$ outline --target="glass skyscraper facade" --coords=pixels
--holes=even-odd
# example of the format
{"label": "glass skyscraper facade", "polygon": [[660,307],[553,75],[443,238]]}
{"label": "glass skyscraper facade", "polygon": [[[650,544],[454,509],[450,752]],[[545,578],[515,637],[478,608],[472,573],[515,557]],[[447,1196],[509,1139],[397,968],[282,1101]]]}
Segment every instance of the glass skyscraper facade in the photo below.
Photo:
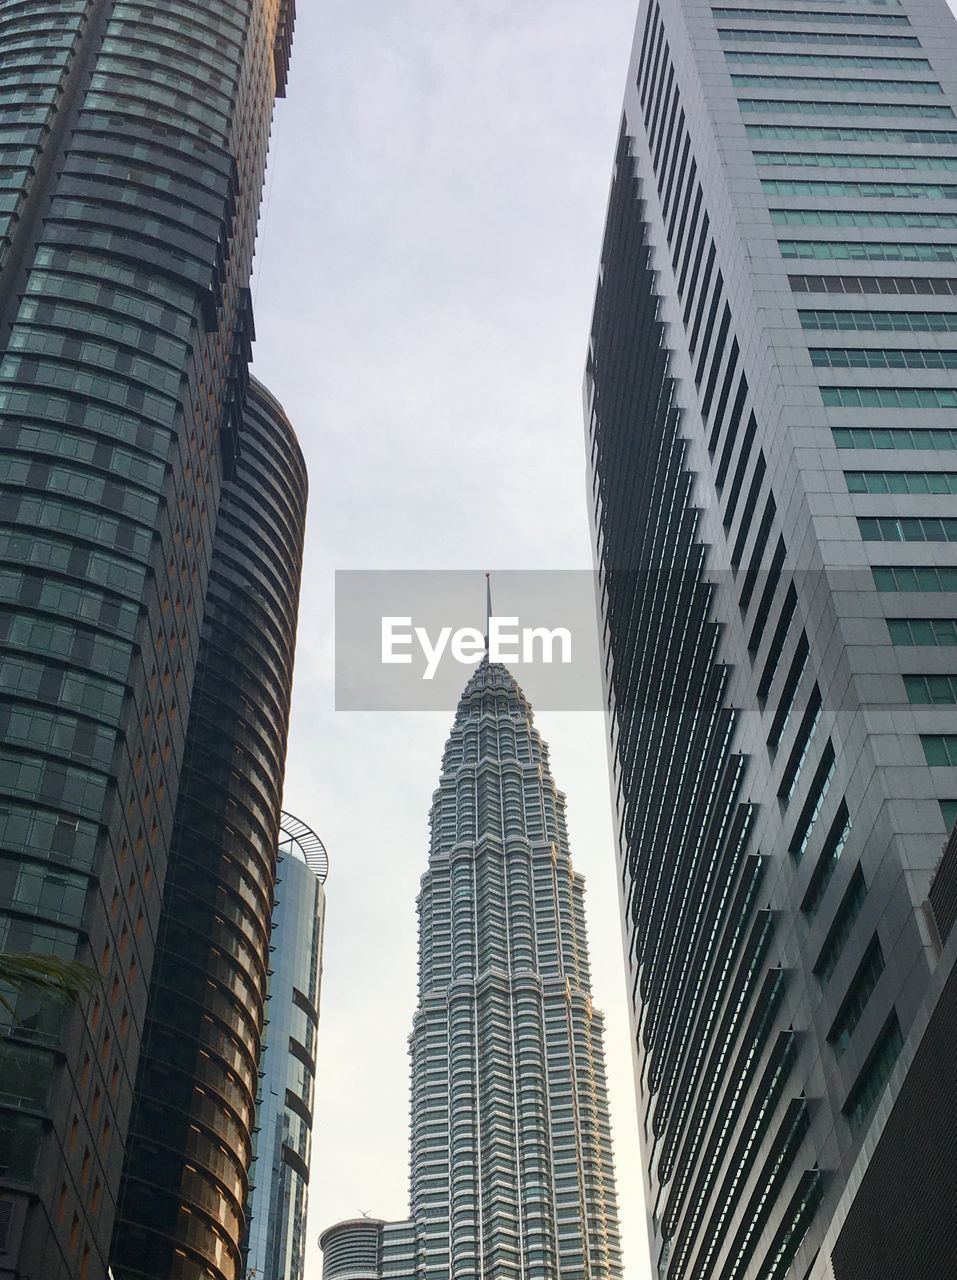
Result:
{"label": "glass skyscraper facade", "polygon": [[303,1280],[305,1273],[306,1221],[316,1074],[316,1045],[320,1002],[325,905],[324,885],[328,871],[328,857],[320,838],[298,819],[284,812],[281,822],[275,907],[270,945],[267,1027],[260,1067],[260,1082],[248,1216],[249,1224],[244,1273],[258,1280]]}
{"label": "glass skyscraper facade", "polygon": [[[100,1280],[107,1268],[164,901],[197,677],[223,487],[237,476],[252,328],[248,286],[274,97],[283,91],[293,18],[293,0],[2,0],[0,16],[0,440],[4,483],[0,519],[0,948],[81,958],[98,971],[102,985],[82,1012],[20,998],[4,1047],[0,1095],[0,1275],[49,1280]],[[232,759],[237,776],[275,768],[269,743]],[[265,858],[273,856],[276,829],[266,822]]]}
{"label": "glass skyscraper facade", "polygon": [[[253,378],[246,399],[234,476],[223,483],[172,841],[127,1144],[111,1260],[116,1280],[231,1280],[243,1276],[242,1249],[250,1162],[253,1157],[269,969],[276,968],[276,921],[271,927],[306,508],[306,470],[293,430],[276,400]],[[302,944],[312,954],[312,936],[304,931]]]}
{"label": "glass skyscraper facade", "polygon": [[[660,1280],[770,1280],[855,1274],[829,1226],[862,1180],[881,1133],[906,1146],[886,1117],[920,1051],[930,1014],[950,960],[926,903],[957,805],[957,678],[954,667],[957,570],[955,263],[957,140],[957,26],[943,0],[821,0],[803,8],[778,0],[738,5],[645,0],[640,9],[610,197],[586,374],[587,431],[619,836],[619,861],[653,1264]],[[953,1237],[948,1261],[906,1275],[944,1275],[957,1253]]]}
{"label": "glass skyscraper facade", "polygon": [[432,808],[430,857],[419,895],[419,1000],[410,1041],[412,1084],[411,1215],[407,1223],[350,1222],[323,1234],[325,1280],[352,1273],[356,1265],[393,1280],[465,1280],[487,1276],[545,1280],[602,1280],[622,1274],[604,1061],[602,1018],[591,1002],[583,881],[571,866],[563,798],[551,776],[547,748],[533,725],[531,708],[508,670],[485,660],[466,685],[445,750]]}

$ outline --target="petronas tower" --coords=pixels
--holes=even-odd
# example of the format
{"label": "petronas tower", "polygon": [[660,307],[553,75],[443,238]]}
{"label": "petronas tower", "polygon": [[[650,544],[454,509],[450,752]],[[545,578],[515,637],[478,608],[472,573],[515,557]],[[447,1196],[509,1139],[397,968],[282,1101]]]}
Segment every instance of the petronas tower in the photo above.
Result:
{"label": "petronas tower", "polygon": [[592,1007],[582,879],[571,867],[563,796],[552,780],[546,746],[533,725],[530,705],[508,670],[484,660],[464,689],[446,747],[431,812],[431,849],[419,899],[419,1000],[410,1041],[412,1068],[411,1218],[407,1223],[387,1223],[366,1218],[338,1224],[323,1233],[324,1280],[342,1275],[409,1280],[471,1280],[514,1277],[524,1280],[597,1280],[622,1274],[600,1014]]}

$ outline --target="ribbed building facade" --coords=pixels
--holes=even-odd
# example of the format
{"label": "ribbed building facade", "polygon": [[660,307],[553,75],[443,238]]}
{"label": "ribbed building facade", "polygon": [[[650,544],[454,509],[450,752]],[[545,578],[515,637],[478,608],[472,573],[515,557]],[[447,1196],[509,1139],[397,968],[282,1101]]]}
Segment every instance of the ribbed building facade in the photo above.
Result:
{"label": "ribbed building facade", "polygon": [[[0,1103],[0,1275],[49,1280],[98,1280],[106,1274],[174,830],[223,482],[235,477],[252,328],[248,285],[274,97],[284,86],[293,14],[291,0],[5,0],[0,5],[0,440],[4,483],[0,521],[0,949],[74,956],[96,967],[103,983],[83,1012],[19,1001],[17,1026],[3,1049],[8,1071]],[[265,820],[264,857],[271,857],[276,831]],[[243,1198],[226,1177],[225,1200]]]}
{"label": "ribbed building facade", "polygon": [[253,1157],[269,973],[276,962],[272,917],[306,507],[306,472],[294,433],[279,405],[259,383],[250,381],[234,478],[223,485],[187,738],[111,1258],[115,1280],[237,1280],[245,1275],[242,1253],[249,1169]]}
{"label": "ribbed building facade", "polygon": [[[563,797],[552,780],[546,747],[533,725],[531,707],[507,669],[483,661],[465,688],[443,756],[441,778],[432,804],[430,855],[419,898],[419,996],[410,1043],[412,1090],[410,1221],[382,1225],[378,1274],[398,1280],[465,1280],[491,1276],[546,1280],[595,1280],[622,1274],[600,1013],[592,1007],[582,879],[571,867]],[[356,1249],[367,1248],[370,1228],[362,1221],[333,1228],[323,1236],[325,1280],[345,1274]]]}
{"label": "ribbed building facade", "polygon": [[[821,0],[808,6],[645,0],[639,14],[611,190],[586,375],[586,414],[614,784],[619,816],[619,868],[653,1263],[659,1280],[766,1280],[859,1274],[835,1253],[836,1213],[865,1176],[877,1137],[919,1051],[945,962],[927,899],[957,800],[957,557],[956,322],[957,27],[943,0]],[[916,1275],[945,1275],[957,1251],[952,1225],[948,1247]]]}
{"label": "ribbed building facade", "polygon": [[279,836],[276,899],[270,941],[267,1024],[259,1070],[260,1079],[250,1194],[247,1209],[248,1236],[244,1251],[244,1273],[260,1280],[303,1280],[305,1273],[306,1225],[315,1095],[317,1043],[325,920],[325,882],[329,867],[327,852],[318,836],[298,818],[283,812]]}

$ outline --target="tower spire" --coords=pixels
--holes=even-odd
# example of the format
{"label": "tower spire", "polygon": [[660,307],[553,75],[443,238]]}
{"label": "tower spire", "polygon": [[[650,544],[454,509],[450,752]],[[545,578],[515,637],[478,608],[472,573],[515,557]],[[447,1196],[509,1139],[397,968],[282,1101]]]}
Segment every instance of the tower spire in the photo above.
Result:
{"label": "tower spire", "polygon": [[485,641],[485,656],[487,660],[489,656],[490,627],[490,623],[492,612],[490,578],[490,572],[486,571],[485,575],[486,579],[486,618]]}

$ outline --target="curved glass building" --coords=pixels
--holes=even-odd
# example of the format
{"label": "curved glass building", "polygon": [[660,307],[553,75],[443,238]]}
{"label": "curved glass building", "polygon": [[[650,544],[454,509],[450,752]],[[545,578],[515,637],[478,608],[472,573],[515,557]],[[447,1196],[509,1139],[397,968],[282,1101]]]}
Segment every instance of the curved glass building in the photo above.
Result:
{"label": "curved glass building", "polygon": [[[242,1274],[241,1254],[259,1079],[259,1059],[270,963],[270,937],[306,503],[306,473],[295,437],[277,402],[254,379],[250,384],[235,477],[224,485],[151,987],[112,1254],[115,1279],[234,1280]],[[312,986],[307,981],[304,999],[313,999]]]}
{"label": "curved glass building", "polygon": [[328,858],[321,840],[301,820],[283,812],[280,831],[276,899],[272,930],[265,1041],[261,1062],[254,1163],[252,1169],[246,1273],[258,1280],[304,1280],[307,1198],[310,1162],[316,1067],[316,1043],[320,1002],[325,903],[324,885],[328,871]]}
{"label": "curved glass building", "polygon": [[[47,1280],[96,1280],[106,1274],[155,948],[164,933],[162,912],[197,672],[223,484],[236,476],[252,325],[248,286],[274,98],[284,88],[293,0],[6,0],[0,9],[0,467],[0,948],[80,958],[97,968],[103,983],[83,1014],[19,998],[15,1028],[4,1047],[0,1103],[0,1270]],[[271,905],[268,880],[279,806],[249,835],[241,808],[234,814],[241,836],[261,842],[266,928]],[[267,744],[236,753],[232,766],[256,788],[258,771],[275,767]],[[243,1199],[242,1178],[223,1171],[223,1221]],[[243,1037],[255,1042],[259,1014],[255,999]],[[243,1144],[243,1118],[228,1146]],[[229,1065],[241,1080],[246,1064]]]}
{"label": "curved glass building", "polygon": [[[411,1221],[382,1226],[380,1276],[470,1280],[489,1275],[527,1280],[602,1280],[622,1274],[604,1059],[602,1016],[592,1005],[582,879],[571,865],[563,798],[551,777],[547,748],[533,725],[531,707],[505,667],[483,661],[464,690],[444,753],[441,776],[432,803],[430,855],[419,898],[419,1000],[410,1041],[412,1074]],[[338,1275],[339,1226],[326,1234],[325,1279]]]}

